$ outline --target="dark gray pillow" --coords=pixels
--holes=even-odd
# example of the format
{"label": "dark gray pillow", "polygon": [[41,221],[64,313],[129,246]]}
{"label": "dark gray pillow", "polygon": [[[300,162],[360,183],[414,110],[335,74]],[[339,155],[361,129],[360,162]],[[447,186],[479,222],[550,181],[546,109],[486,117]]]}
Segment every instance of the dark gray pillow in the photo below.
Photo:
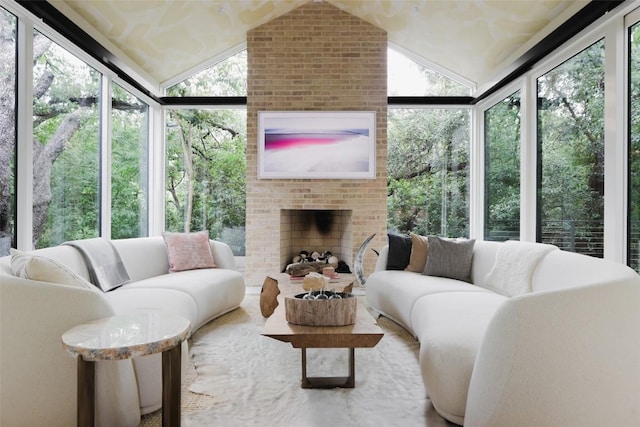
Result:
{"label": "dark gray pillow", "polygon": [[428,243],[429,251],[423,275],[436,276],[460,280],[467,282],[471,282],[471,269],[475,239],[446,239],[433,236],[428,236]]}
{"label": "dark gray pillow", "polygon": [[388,238],[389,248],[387,262],[387,270],[403,270],[408,266],[410,258],[412,245],[412,241],[410,236],[406,236],[389,233]]}

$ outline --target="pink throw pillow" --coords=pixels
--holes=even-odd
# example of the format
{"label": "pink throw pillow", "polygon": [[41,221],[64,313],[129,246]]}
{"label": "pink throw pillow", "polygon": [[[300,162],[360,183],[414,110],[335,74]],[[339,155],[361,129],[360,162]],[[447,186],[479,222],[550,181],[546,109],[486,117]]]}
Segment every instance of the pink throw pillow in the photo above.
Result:
{"label": "pink throw pillow", "polygon": [[209,234],[207,230],[203,231],[190,233],[180,233],[164,232],[163,235],[167,248],[169,265],[169,272],[175,272],[195,269],[212,268],[216,267],[209,242]]}

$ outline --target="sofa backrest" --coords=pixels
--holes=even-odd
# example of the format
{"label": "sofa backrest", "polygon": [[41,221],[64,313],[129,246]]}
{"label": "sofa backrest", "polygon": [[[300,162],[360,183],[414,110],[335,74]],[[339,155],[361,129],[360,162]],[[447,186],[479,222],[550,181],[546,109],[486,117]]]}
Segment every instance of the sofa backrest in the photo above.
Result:
{"label": "sofa backrest", "polygon": [[[71,246],[61,245],[63,246],[58,246],[45,248],[29,251],[30,254],[45,257],[51,259],[63,265],[76,274],[86,280],[90,281],[88,269],[80,252]],[[7,267],[2,269],[3,272],[7,272],[10,276],[12,274],[10,265],[11,256],[2,257],[2,264]]]}
{"label": "sofa backrest", "polygon": [[[137,281],[169,273],[169,267],[168,256],[165,243],[162,237],[142,237],[138,238],[121,239],[112,241],[122,259],[132,281]],[[230,247],[224,243],[212,240],[210,240],[210,245],[213,255],[214,261],[219,268],[232,269],[236,269],[234,257]]]}
{"label": "sofa backrest", "polygon": [[[631,280],[636,281],[640,284],[640,276],[632,269],[623,264],[584,255],[560,250],[556,250],[548,253],[540,260],[533,274],[531,281],[531,290],[535,292],[569,288],[586,285],[612,283]],[[498,249],[502,243],[490,241],[475,241],[471,277],[474,285],[486,287],[485,278],[494,266]],[[376,265],[376,271],[385,269],[388,252],[388,245],[381,249]]]}
{"label": "sofa backrest", "polygon": [[476,241],[474,245],[474,250],[472,262],[471,278],[474,285],[485,287],[485,278],[494,266],[496,257],[496,253],[501,243],[492,241]]}
{"label": "sofa backrest", "polygon": [[575,253],[558,250],[549,253],[540,261],[532,277],[531,285],[534,292],[571,288],[579,286],[621,282],[631,280],[640,282],[640,276],[631,268],[623,264]]}
{"label": "sofa backrest", "polygon": [[[119,239],[112,241],[122,260],[132,281],[137,281],[169,273],[169,266],[166,246],[162,237],[143,237],[139,238]],[[80,252],[72,246],[61,245],[57,246],[29,251],[32,255],[38,255],[55,260],[86,280],[90,281],[89,273],[85,262]],[[215,262],[218,268],[236,269],[234,256],[229,246],[221,242],[210,240],[210,244]],[[12,275],[10,264],[10,256],[0,258],[0,274]]]}
{"label": "sofa backrest", "polygon": [[[472,269],[471,274],[472,282],[477,285],[483,286],[485,277],[494,265],[496,252],[500,244],[499,242],[481,241],[476,241],[474,245],[474,253],[472,263]],[[381,271],[386,269],[389,247],[387,244],[380,249],[378,257],[376,261],[375,271]]]}

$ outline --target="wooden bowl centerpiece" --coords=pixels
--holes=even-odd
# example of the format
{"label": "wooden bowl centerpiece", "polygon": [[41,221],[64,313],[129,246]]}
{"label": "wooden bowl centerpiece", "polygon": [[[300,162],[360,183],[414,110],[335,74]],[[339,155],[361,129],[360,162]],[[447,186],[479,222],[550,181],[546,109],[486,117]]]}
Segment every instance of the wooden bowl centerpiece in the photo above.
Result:
{"label": "wooden bowl centerpiece", "polygon": [[338,292],[319,290],[321,291],[312,291],[285,298],[285,308],[286,320],[291,324],[311,326],[342,326],[354,324],[356,319],[357,298],[351,293]]}

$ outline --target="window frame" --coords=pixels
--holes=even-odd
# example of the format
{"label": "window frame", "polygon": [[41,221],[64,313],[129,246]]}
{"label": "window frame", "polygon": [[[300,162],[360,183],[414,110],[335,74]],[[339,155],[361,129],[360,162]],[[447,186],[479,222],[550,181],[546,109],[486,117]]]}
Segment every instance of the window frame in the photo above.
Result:
{"label": "window frame", "polygon": [[147,137],[149,143],[148,160],[150,166],[147,170],[149,186],[147,199],[149,206],[148,213],[149,235],[159,235],[163,229],[158,228],[157,207],[158,199],[163,199],[162,184],[158,187],[154,179],[159,147],[152,142],[158,139],[157,135],[161,130],[159,117],[160,107],[159,103],[118,76],[113,71],[68,40],[42,21],[16,3],[0,0],[2,7],[18,18],[17,65],[18,74],[17,87],[17,107],[16,114],[17,128],[16,137],[17,141],[16,208],[16,233],[15,240],[17,250],[33,250],[33,192],[20,190],[33,188],[33,151],[32,147],[33,133],[32,121],[33,113],[32,97],[33,93],[33,29],[38,31],[91,67],[102,74],[101,101],[100,107],[102,124],[100,131],[102,142],[100,146],[100,163],[103,170],[99,179],[101,188],[100,213],[100,236],[110,239],[111,211],[110,200],[111,184],[110,173],[111,169],[110,158],[111,95],[108,91],[113,81],[149,105],[149,119]]}

